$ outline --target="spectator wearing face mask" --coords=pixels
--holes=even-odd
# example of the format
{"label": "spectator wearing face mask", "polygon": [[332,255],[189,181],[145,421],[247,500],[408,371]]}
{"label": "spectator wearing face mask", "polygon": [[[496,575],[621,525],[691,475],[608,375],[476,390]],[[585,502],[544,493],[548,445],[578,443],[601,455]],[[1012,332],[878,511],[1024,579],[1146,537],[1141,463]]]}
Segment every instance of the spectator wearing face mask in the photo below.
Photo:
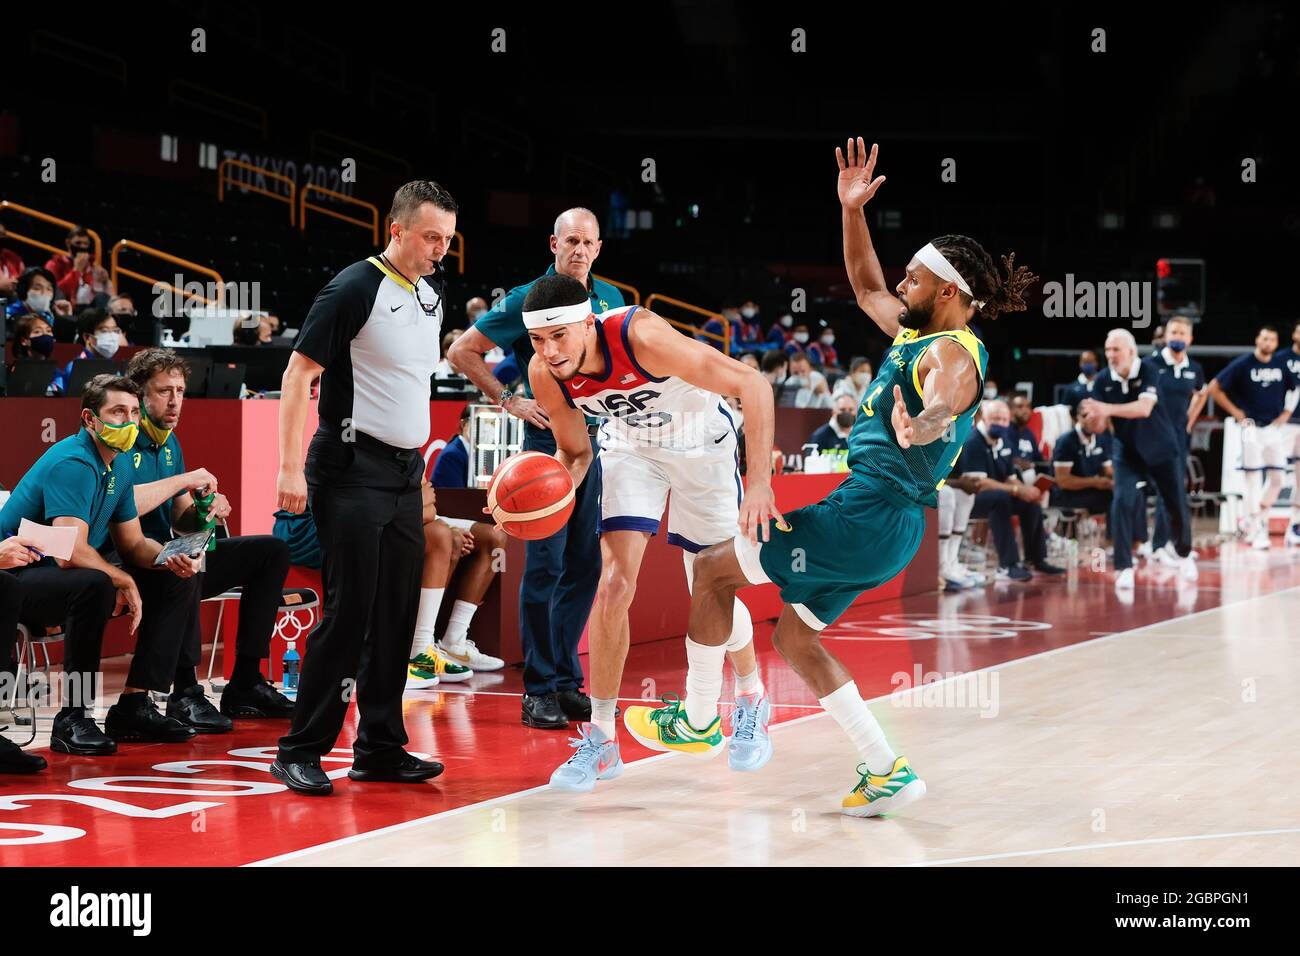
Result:
{"label": "spectator wearing face mask", "polygon": [[992,378],[986,378],[983,393],[984,401],[992,401],[997,400],[1000,394],[997,383]]}
{"label": "spectator wearing face mask", "polygon": [[54,299],[55,287],[54,278],[48,270],[38,267],[30,267],[23,272],[15,285],[16,300],[7,307],[6,316],[11,321],[24,314],[31,314],[43,318],[53,331],[56,327],[57,318],[71,315],[71,304],[65,300],[56,303]]}
{"label": "spectator wearing face mask", "polygon": [[806,325],[801,324],[794,327],[793,333],[790,338],[785,344],[784,348],[787,354],[792,355],[805,351],[808,345],[809,339],[809,332]]}
{"label": "spectator wearing face mask", "polygon": [[58,290],[75,306],[82,307],[91,305],[105,307],[113,291],[109,274],[95,259],[89,236],[82,229],[71,232],[67,239],[68,255],[58,255],[51,258],[46,267],[55,277]]}
{"label": "spectator wearing face mask", "polygon": [[835,334],[832,329],[827,328],[822,330],[819,340],[808,345],[805,350],[813,364],[823,369],[839,367],[838,356],[834,346]]}
{"label": "spectator wearing face mask", "polygon": [[1100,368],[1097,353],[1092,350],[1085,350],[1080,354],[1079,365],[1080,373],[1075,381],[1066,385],[1062,391],[1061,397],[1062,403],[1068,405],[1073,412],[1081,401],[1089,395]]}
{"label": "spectator wearing face mask", "polygon": [[850,361],[849,374],[837,381],[832,392],[832,399],[846,393],[854,399],[855,405],[860,404],[864,401],[867,390],[873,377],[873,372],[871,364],[865,357],[857,356]]}
{"label": "spectator wearing face mask", "polygon": [[763,339],[758,307],[752,300],[747,300],[740,306],[738,333],[741,348],[745,350],[754,350],[761,347]]}
{"label": "spectator wearing face mask", "polygon": [[[7,368],[11,371],[19,360],[40,361],[49,362],[55,342],[51,327],[45,319],[37,315],[25,314],[16,319],[12,347],[12,358]],[[52,380],[56,370],[51,363],[50,376]],[[51,386],[46,394],[54,394],[52,381]]]}
{"label": "spectator wearing face mask", "polygon": [[766,340],[773,348],[783,348],[790,339],[794,324],[792,315],[786,313],[781,316],[776,323],[771,326],[767,334]]}
{"label": "spectator wearing face mask", "polygon": [[83,347],[78,355],[55,375],[53,385],[57,394],[65,394],[75,361],[82,360],[110,360],[115,356],[121,345],[122,335],[115,317],[100,309],[85,309],[79,316],[77,322],[78,338]]}
{"label": "spectator wearing face mask", "polygon": [[140,318],[133,302],[128,295],[114,295],[108,300],[107,311],[117,322],[122,334],[121,345],[126,346],[133,344],[133,340],[138,344],[148,344],[150,337],[147,328],[142,328],[137,332]]}
{"label": "spectator wearing face mask", "polygon": [[848,448],[848,436],[854,425],[856,404],[850,396],[841,394],[834,401],[834,412],[828,422],[814,431],[809,441],[817,446],[820,451]]}
{"label": "spectator wearing face mask", "polygon": [[5,243],[0,249],[0,297],[8,297],[14,295],[18,279],[26,269],[24,262],[18,253],[7,247],[5,229],[0,224],[0,243]]}
{"label": "spectator wearing face mask", "polygon": [[825,375],[813,369],[806,353],[798,352],[789,357],[790,374],[785,384],[787,388],[796,390],[796,407],[828,408],[832,407],[830,391]]}

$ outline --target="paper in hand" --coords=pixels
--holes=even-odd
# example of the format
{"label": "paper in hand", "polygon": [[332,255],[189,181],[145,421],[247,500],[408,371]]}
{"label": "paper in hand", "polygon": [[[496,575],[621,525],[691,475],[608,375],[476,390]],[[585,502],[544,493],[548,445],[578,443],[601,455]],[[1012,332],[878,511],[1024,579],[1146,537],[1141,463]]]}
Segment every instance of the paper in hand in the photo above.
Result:
{"label": "paper in hand", "polygon": [[34,542],[34,547],[46,556],[66,561],[71,558],[77,540],[77,528],[69,526],[50,526],[39,524],[23,517],[16,534]]}

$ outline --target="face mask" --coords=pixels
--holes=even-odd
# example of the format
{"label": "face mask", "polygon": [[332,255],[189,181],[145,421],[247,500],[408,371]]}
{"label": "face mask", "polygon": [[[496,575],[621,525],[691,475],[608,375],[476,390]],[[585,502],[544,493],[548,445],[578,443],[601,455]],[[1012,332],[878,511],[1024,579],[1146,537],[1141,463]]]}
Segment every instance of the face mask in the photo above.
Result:
{"label": "face mask", "polygon": [[757,310],[753,308],[744,308],[741,310],[741,314],[744,318],[749,319],[753,318],[757,314]]}
{"label": "face mask", "polygon": [[139,427],[137,423],[133,422],[117,425],[107,423],[95,416],[102,426],[102,431],[95,433],[97,438],[108,447],[120,452],[129,451],[134,445],[138,437]]}
{"label": "face mask", "polygon": [[792,316],[787,315],[780,318],[780,323],[783,327],[788,328],[792,327],[793,323]]}
{"label": "face mask", "polygon": [[25,301],[25,303],[31,311],[38,313],[48,313],[53,298],[53,294],[45,294],[29,293]]}
{"label": "face mask", "polygon": [[827,346],[832,346],[835,340],[834,335],[823,335],[820,340],[822,345]]}
{"label": "face mask", "polygon": [[30,339],[30,351],[47,358],[51,355],[54,348],[55,340],[53,335],[48,334],[34,337]]}
{"label": "face mask", "polygon": [[793,337],[796,342],[803,344],[807,342],[809,338],[808,333],[795,333]]}
{"label": "face mask", "polygon": [[852,377],[855,384],[860,388],[866,386],[871,381],[872,377],[871,373],[865,372],[856,372]]}
{"label": "face mask", "polygon": [[146,413],[142,415],[140,426],[149,437],[156,445],[161,446],[165,445],[172,433],[172,429],[165,429],[153,421],[149,415]]}
{"label": "face mask", "polygon": [[1005,443],[1010,443],[1012,439],[1011,430],[1009,426],[999,425],[989,425],[987,431],[988,435],[992,438],[1001,440]]}
{"label": "face mask", "polygon": [[840,412],[836,414],[836,421],[841,429],[846,429],[852,426],[854,419],[854,414],[851,412]]}
{"label": "face mask", "polygon": [[95,339],[94,350],[106,359],[112,357],[118,350],[120,346],[120,332],[95,332]]}
{"label": "face mask", "polygon": [[1186,343],[1180,340],[1172,340],[1167,343],[1170,350],[1177,354],[1182,352],[1186,349],[1187,345]]}
{"label": "face mask", "polygon": [[1097,364],[1089,362],[1087,363],[1082,363],[1080,367],[1082,373],[1086,376],[1093,376],[1097,371]]}
{"label": "face mask", "polygon": [[997,396],[997,389],[993,386],[986,386],[984,390],[984,395],[985,399],[995,399]]}

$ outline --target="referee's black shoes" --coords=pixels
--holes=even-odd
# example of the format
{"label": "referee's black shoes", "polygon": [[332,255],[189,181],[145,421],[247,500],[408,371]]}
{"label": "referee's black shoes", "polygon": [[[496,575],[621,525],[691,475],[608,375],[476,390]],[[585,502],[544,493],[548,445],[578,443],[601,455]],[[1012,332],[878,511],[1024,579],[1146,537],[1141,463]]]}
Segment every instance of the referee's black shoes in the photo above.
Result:
{"label": "referee's black shoes", "polygon": [[98,756],[115,754],[117,750],[117,744],[102,732],[94,720],[77,708],[61,712],[56,718],[52,727],[50,746],[52,751],[84,756]]}
{"label": "referee's black shoes", "polygon": [[233,721],[227,716],[220,713],[205,696],[200,685],[196,684],[168,697],[166,716],[174,718],[186,726],[193,727],[197,733],[204,734],[227,733],[233,729]]}
{"label": "referee's black shoes", "polygon": [[536,695],[525,694],[522,698],[521,709],[521,721],[526,726],[543,729],[567,729],[568,720],[555,693]]}
{"label": "referee's black shoes", "polygon": [[307,795],[315,795],[322,796],[332,794],[333,784],[322,770],[318,762],[283,763],[278,757],[270,767],[271,774],[292,790]]}
{"label": "referee's black shoes", "polygon": [[396,762],[374,767],[360,767],[355,765],[347,774],[352,781],[370,782],[418,783],[438,776],[444,771],[444,765],[436,761],[425,761],[404,752]]}
{"label": "referee's black shoes", "polygon": [[234,682],[228,683],[222,693],[220,704],[220,712],[230,718],[239,719],[286,718],[293,716],[295,705],[259,674],[257,682],[241,685]]}

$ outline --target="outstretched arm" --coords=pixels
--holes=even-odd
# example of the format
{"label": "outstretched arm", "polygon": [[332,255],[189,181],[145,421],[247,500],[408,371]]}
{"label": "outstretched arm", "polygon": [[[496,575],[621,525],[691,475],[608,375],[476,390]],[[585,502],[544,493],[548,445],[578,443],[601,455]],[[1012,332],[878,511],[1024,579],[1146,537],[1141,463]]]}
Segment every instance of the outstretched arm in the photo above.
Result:
{"label": "outstretched arm", "polygon": [[922,392],[924,410],[915,417],[908,414],[900,386],[894,386],[894,405],[890,420],[899,446],[905,449],[913,445],[927,445],[943,435],[956,415],[970,407],[976,399],[978,376],[975,364],[969,352],[949,338],[941,338],[924,353],[918,373],[924,382]]}
{"label": "outstretched arm", "polygon": [[843,248],[846,270],[858,304],[891,339],[899,333],[898,317],[902,310],[899,299],[888,291],[882,269],[871,241],[864,213],[864,207],[886,179],[882,176],[872,179],[879,148],[874,143],[868,155],[863,139],[859,136],[856,141],[851,139],[846,143],[847,158],[838,146],[835,155],[839,166],[838,193],[842,209]]}

